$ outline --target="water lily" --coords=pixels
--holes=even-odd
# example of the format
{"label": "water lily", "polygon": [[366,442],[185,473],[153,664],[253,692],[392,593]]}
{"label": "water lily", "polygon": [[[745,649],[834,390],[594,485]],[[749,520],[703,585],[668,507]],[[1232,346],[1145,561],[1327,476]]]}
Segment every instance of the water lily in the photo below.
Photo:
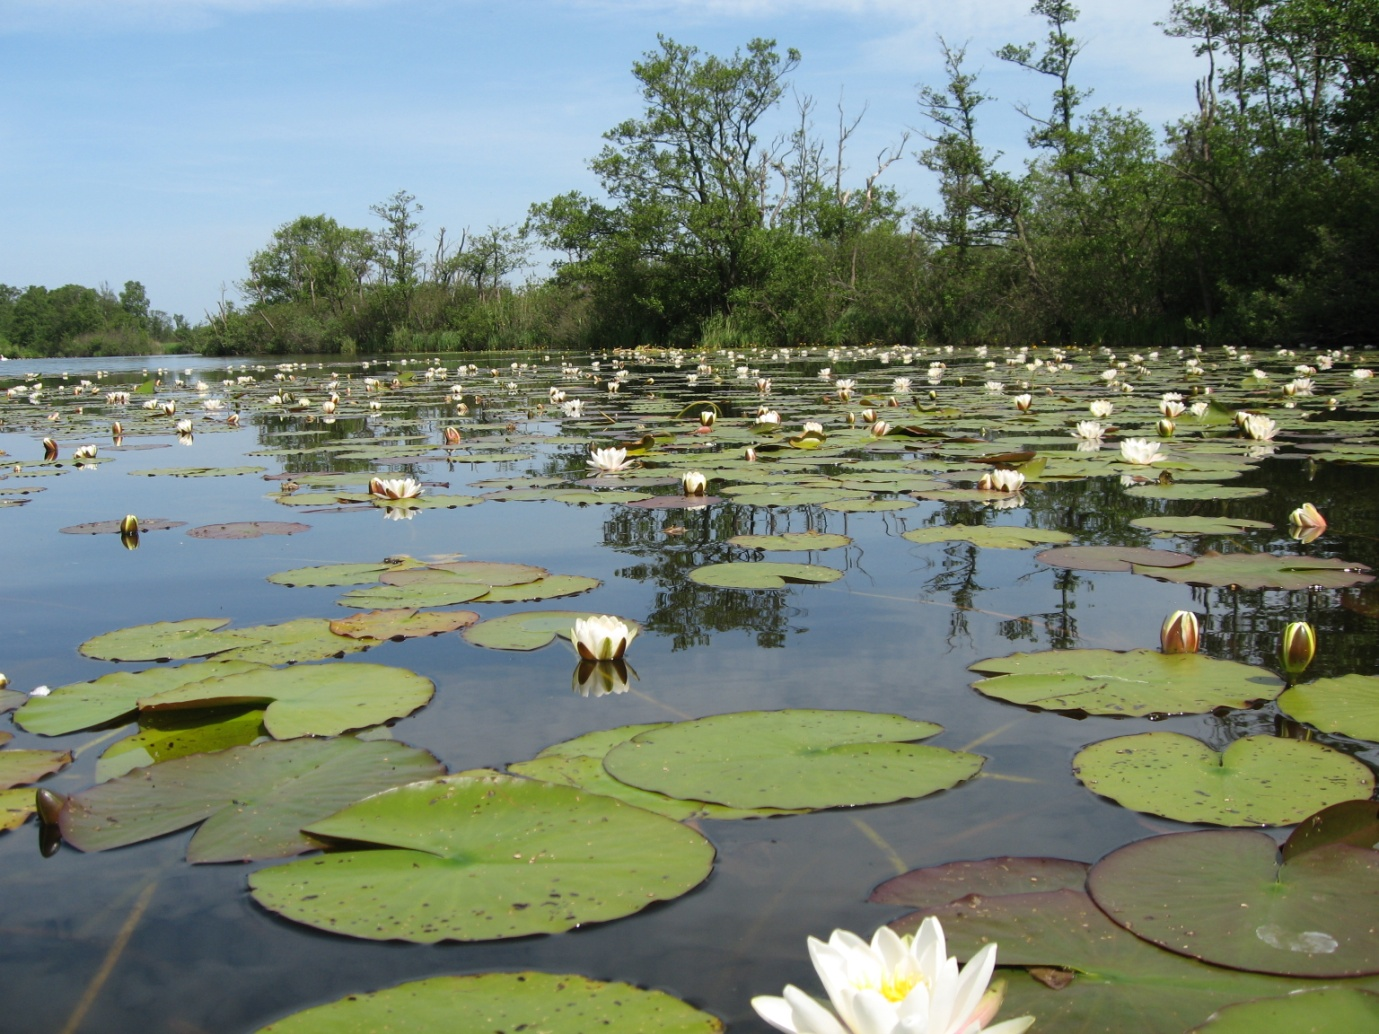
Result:
{"label": "water lily", "polygon": [[1317,649],[1316,632],[1312,625],[1306,622],[1291,622],[1284,628],[1280,642],[1280,655],[1281,665],[1290,683],[1299,675],[1303,673],[1313,660]]}
{"label": "water lily", "polygon": [[890,431],[890,426],[885,420],[876,420],[870,426],[869,431],[872,436],[878,438],[883,437]]}
{"label": "water lily", "polygon": [[1130,438],[1121,441],[1120,446],[1122,458],[1125,462],[1138,465],[1147,465],[1164,460],[1166,456],[1160,452],[1158,444],[1143,438]]}
{"label": "water lily", "polygon": [[562,403],[562,410],[564,415],[569,418],[578,418],[582,416],[585,402],[580,399],[571,399]]}
{"label": "water lily", "polygon": [[44,460],[54,460],[58,458],[58,447],[56,442],[50,438],[43,438],[42,443],[44,450]]}
{"label": "water lily", "polygon": [[635,672],[622,660],[594,661],[581,659],[572,675],[572,690],[582,696],[595,698],[610,695],[625,693],[630,689],[629,672],[635,677]]}
{"label": "water lily", "polygon": [[581,658],[587,661],[613,661],[621,659],[627,647],[637,634],[638,628],[613,615],[597,615],[575,620],[571,633],[571,639]]}
{"label": "water lily", "polygon": [[784,989],[783,997],[757,996],[751,1005],[765,1021],[786,1034],[962,1034],[1021,1034],[1035,1021],[1030,1015],[988,1026],[1002,1003],[1002,988],[987,989],[995,966],[996,943],[988,943],[960,969],[957,960],[947,955],[943,930],[937,918],[926,917],[916,935],[903,937],[883,925],[869,943],[849,931],[835,930],[827,943],[811,937],[808,942],[811,958],[835,1011],[831,1011],[791,984]]}
{"label": "water lily", "polygon": [[626,447],[611,447],[606,449],[593,448],[586,462],[587,466],[597,474],[617,473],[631,469],[635,464],[628,460]]}
{"label": "water lily", "polygon": [[818,421],[807,421],[803,421],[802,430],[803,434],[816,434],[823,437],[824,431],[822,423]]}
{"label": "water lily", "polygon": [[687,496],[705,496],[707,483],[705,476],[701,472],[692,470],[682,473],[681,480],[683,493]]}
{"label": "water lily", "polygon": [[773,410],[764,410],[758,412],[754,421],[754,425],[762,427],[779,427],[781,420],[780,414]]}
{"label": "water lily", "polygon": [[1194,612],[1180,610],[1168,615],[1161,628],[1161,651],[1166,654],[1196,653],[1200,645],[1200,628],[1197,616]]}
{"label": "water lily", "polygon": [[699,416],[700,425],[706,428],[710,428],[714,425],[716,418],[716,413],[712,410],[702,410]]}
{"label": "water lily", "polygon": [[97,446],[94,444],[88,444],[77,447],[73,452],[73,458],[77,460],[94,459],[97,454]]}
{"label": "water lily", "polygon": [[1323,532],[1328,524],[1323,516],[1312,503],[1308,502],[1289,513],[1289,524],[1294,527],[1305,529],[1316,529]]}
{"label": "water lily", "polygon": [[1275,421],[1263,415],[1246,413],[1240,420],[1241,429],[1247,438],[1258,441],[1268,441],[1274,438],[1278,429]]}
{"label": "water lily", "polygon": [[1023,488],[1025,481],[1025,475],[1018,471],[1006,469],[995,469],[982,476],[977,485],[980,490],[1007,492],[1018,492]]}
{"label": "water lily", "polygon": [[1100,422],[1093,420],[1084,420],[1077,423],[1072,433],[1074,437],[1086,441],[1098,441],[1103,437],[1105,429]]}
{"label": "water lily", "polygon": [[445,444],[450,445],[458,444],[462,439],[461,433],[456,427],[448,426],[443,429],[443,437]]}
{"label": "water lily", "polygon": [[175,425],[175,429],[178,434],[183,436],[192,434],[194,429],[193,422],[189,419],[181,419]]}
{"label": "water lily", "polygon": [[1176,429],[1176,424],[1172,419],[1165,417],[1159,420],[1156,424],[1156,432],[1159,437],[1172,437]]}
{"label": "water lily", "polygon": [[1108,400],[1095,400],[1089,404],[1089,410],[1092,416],[1100,420],[1107,419],[1114,411],[1114,404]]}
{"label": "water lily", "polygon": [[1027,412],[1032,408],[1033,398],[1032,394],[1025,393],[1013,397],[1013,401],[1018,411],[1023,412]]}
{"label": "water lily", "polygon": [[369,493],[376,497],[387,500],[396,500],[416,498],[421,496],[424,490],[420,483],[410,477],[391,479],[383,479],[375,477],[369,481]]}

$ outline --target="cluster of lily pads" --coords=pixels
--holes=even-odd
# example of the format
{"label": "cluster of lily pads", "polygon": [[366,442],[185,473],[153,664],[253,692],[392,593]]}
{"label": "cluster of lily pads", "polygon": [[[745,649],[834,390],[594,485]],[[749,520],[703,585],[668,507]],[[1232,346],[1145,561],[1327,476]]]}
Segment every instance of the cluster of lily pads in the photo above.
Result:
{"label": "cluster of lily pads", "polygon": [[[341,368],[232,365],[215,385],[159,370],[131,384],[17,382],[0,405],[6,429],[38,436],[32,457],[13,457],[0,506],[35,501],[45,479],[122,465],[128,454],[258,428],[264,443],[251,454],[282,467],[138,467],[125,473],[147,478],[239,476],[303,519],[340,520],[358,510],[406,520],[437,510],[540,502],[663,511],[669,523],[712,507],[921,517],[902,537],[918,548],[1032,549],[1052,569],[1130,573],[1182,584],[1319,594],[1371,583],[1368,566],[1329,552],[1322,516],[1281,500],[1276,523],[1230,516],[1228,504],[1267,492],[1235,481],[1283,449],[1314,463],[1379,464],[1378,400],[1362,356],[1183,350],[1121,355],[1106,349],[895,348],[711,353],[641,350],[580,363],[534,356],[503,364],[367,363]],[[591,732],[495,770],[447,771],[439,758],[389,737],[385,727],[424,710],[435,687],[418,673],[352,657],[384,642],[458,632],[474,647],[527,652],[566,638],[578,649],[572,685],[589,696],[626,692],[636,675],[622,654],[642,626],[592,610],[491,610],[593,593],[599,579],[517,563],[401,557],[282,570],[267,580],[282,587],[342,588],[336,604],[359,614],[236,628],[226,619],[192,618],[115,630],[80,644],[88,658],[149,666],[4,700],[22,731],[49,737],[133,723],[98,759],[95,786],[64,798],[33,785],[72,761],[70,751],[0,750],[8,829],[39,810],[46,829],[84,851],[108,850],[194,826],[189,862],[296,859],[256,870],[248,880],[255,901],[282,917],[345,936],[425,942],[544,935],[620,918],[689,892],[709,875],[716,850],[690,820],[772,818],[927,797],[977,776],[982,757],[920,743],[942,729],[903,715],[812,709],[742,712]],[[1028,970],[1011,992],[1044,1028],[1146,1016],[1144,1030],[1184,1030],[1223,1005],[1343,978],[1368,993],[1379,962],[1343,920],[1379,916],[1374,816],[1353,803],[1373,797],[1374,771],[1324,738],[1379,742],[1379,677],[1359,672],[1289,686],[1267,668],[1190,652],[1059,649],[976,661],[978,693],[1021,707],[1108,718],[1217,713],[1269,705],[1310,731],[1298,738],[1247,735],[1220,751],[1178,732],[1141,733],[1092,741],[1073,758],[1073,773],[1094,794],[1176,821],[1227,827],[1299,825],[1275,865],[1270,836],[1222,830],[1133,843],[1096,864],[1004,859],[940,872],[941,891],[914,892],[933,872],[873,897],[940,915],[966,954],[996,939],[1003,964]],[[443,978],[347,999],[265,1028],[286,1031],[371,1029],[381,1015],[404,1015],[412,1029],[455,1028],[454,995],[491,1024],[583,1031],[597,1018],[629,1029],[716,1030],[717,1020],[666,995],[572,976],[526,973]],[[1092,542],[1029,518],[1044,488],[1094,478],[1156,505],[1214,509],[1137,518],[1135,527],[1188,544],[1209,536],[1223,552]],[[851,547],[851,536],[816,531],[734,535],[732,559],[697,566],[687,578],[706,587],[743,592],[805,591],[844,578],[840,568],[765,557]],[[1243,865],[1261,885],[1299,880],[1300,890],[1251,928],[1213,919],[1233,906]],[[126,546],[183,522],[145,515],[100,516],[63,532],[121,535]],[[202,539],[310,532],[307,521],[228,521],[181,532]],[[1213,925],[1212,946],[1198,951],[1184,927]],[[938,523],[931,515],[958,511],[973,519]]]}

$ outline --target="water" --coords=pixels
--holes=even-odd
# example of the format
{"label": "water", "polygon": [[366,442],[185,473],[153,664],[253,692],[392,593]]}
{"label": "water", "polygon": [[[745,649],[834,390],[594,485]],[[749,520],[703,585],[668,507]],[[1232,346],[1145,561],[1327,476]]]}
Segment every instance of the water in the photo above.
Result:
{"label": "water", "polygon": [[[866,934],[899,912],[865,903],[872,886],[908,868],[997,855],[1042,855],[1091,860],[1133,839],[1188,826],[1128,811],[1083,789],[1069,763],[1081,746],[1110,736],[1170,728],[1221,746],[1243,733],[1274,730],[1276,709],[1163,720],[1082,718],[1015,708],[975,693],[967,666],[980,659],[1067,644],[1118,649],[1156,646],[1161,618],[1179,607],[1205,614],[1209,653],[1269,665],[1282,622],[1305,617],[1317,623],[1323,647],[1312,676],[1378,670],[1373,596],[1355,591],[1308,593],[1188,588],[1133,575],[1059,571],[1033,560],[1035,551],[910,544],[900,532],[930,523],[971,519],[979,507],[925,502],[902,512],[842,514],[814,506],[770,509],[721,503],[700,512],[513,502],[420,512],[413,521],[382,521],[377,511],[306,513],[277,503],[278,485],[255,474],[213,478],[138,477],[129,471],[176,466],[265,466],[266,474],[342,468],[319,444],[404,429],[436,444],[442,424],[464,421],[419,391],[415,412],[384,427],[350,401],[334,426],[246,406],[241,429],[199,432],[187,449],[168,431],[126,436],[127,452],[109,449],[104,405],[78,417],[56,389],[107,371],[98,391],[168,369],[160,394],[194,412],[198,377],[218,386],[228,366],[269,382],[275,365],[165,356],[156,360],[10,360],[4,387],[33,370],[54,395],[27,410],[11,406],[0,441],[10,460],[37,462],[41,437],[56,430],[65,457],[79,440],[103,442],[99,469],[4,480],[0,487],[44,487],[27,505],[2,511],[7,634],[1,666],[15,689],[63,685],[127,667],[80,657],[78,643],[127,624],[221,616],[240,626],[346,613],[334,603],[341,589],[284,588],[264,581],[275,570],[404,554],[522,562],[603,580],[588,596],[529,605],[478,605],[483,617],[524,609],[590,609],[639,619],[647,629],[628,654],[640,678],[629,693],[590,699],[571,692],[572,653],[560,643],[530,654],[479,650],[454,634],[383,645],[351,660],[403,666],[436,682],[435,701],[394,727],[395,738],[433,752],[453,770],[504,766],[585,731],[749,709],[822,706],[896,713],[944,725],[934,745],[978,751],[989,759],[979,779],[923,800],[770,820],[701,823],[719,853],[712,876],[693,893],[625,919],[554,936],[475,944],[378,944],[318,933],[267,913],[249,897],[244,880],[257,865],[188,866],[183,857],[190,831],[95,856],[66,847],[42,858],[34,823],[0,836],[6,890],[0,940],[7,1032],[243,1032],[316,1003],[432,975],[530,968],[657,986],[721,1017],[732,1031],[764,1030],[747,1003],[790,982],[814,988],[804,940],[841,926]],[[1154,513],[1220,513],[1265,519],[1280,527],[1215,546],[1288,551],[1284,515],[1306,498],[1329,516],[1334,530],[1316,547],[1357,562],[1377,563],[1374,467],[1311,464],[1289,449],[1236,482],[1270,486],[1263,499],[1187,506],[1128,500],[1112,479],[1046,484],[993,521],[1073,529],[1081,542],[1151,543],[1128,519]],[[538,369],[489,377],[483,356],[484,373],[462,377],[491,396],[484,427],[465,427],[467,440],[510,434],[545,436],[514,447],[535,457],[519,464],[394,460],[372,467],[477,494],[476,480],[579,470],[587,444],[625,436],[594,420],[561,421],[532,407],[560,373],[561,357],[529,357]],[[841,581],[771,593],[713,589],[686,581],[694,566],[750,554],[725,542],[731,534],[812,529],[851,535],[847,549],[770,556],[844,569]],[[97,755],[126,728],[45,739],[18,730],[11,746],[73,749],[75,764],[43,784],[66,794],[91,785]],[[63,535],[59,528],[131,514],[187,521],[185,528],[143,534],[138,550],[123,550],[116,535]],[[246,520],[304,520],[310,532],[237,541],[191,539],[187,527]],[[637,378],[655,376],[656,391],[705,398],[665,363],[646,361],[622,395],[600,406],[651,412]],[[793,388],[782,360],[774,402],[823,411],[806,381]],[[907,369],[858,359],[852,372],[881,384],[927,365]],[[1334,737],[1326,740],[1376,765],[1375,746]],[[301,393],[324,397],[314,360],[296,382]],[[729,380],[713,396],[754,404],[749,390]],[[302,443],[294,455],[251,456],[267,444]],[[369,369],[341,367],[357,390]],[[512,376],[524,385],[512,399],[499,386]]]}

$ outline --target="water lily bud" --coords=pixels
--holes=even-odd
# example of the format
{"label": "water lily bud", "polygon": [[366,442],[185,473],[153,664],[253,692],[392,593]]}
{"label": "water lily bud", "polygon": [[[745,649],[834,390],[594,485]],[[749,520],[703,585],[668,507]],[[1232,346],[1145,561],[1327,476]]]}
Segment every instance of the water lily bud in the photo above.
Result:
{"label": "water lily bud", "polygon": [[117,439],[121,438],[123,431],[121,421],[113,421],[110,428],[112,436]]}
{"label": "water lily bud", "polygon": [[1157,434],[1161,437],[1172,437],[1176,428],[1174,421],[1168,418],[1163,418],[1158,421],[1156,425]]}
{"label": "water lily bud", "polygon": [[448,445],[458,444],[461,440],[461,434],[458,429],[452,426],[447,426],[443,432],[444,442]]}
{"label": "water lily bud", "polygon": [[1316,652],[1316,634],[1312,624],[1305,622],[1292,622],[1285,627],[1281,636],[1280,653],[1282,668],[1290,680],[1303,673],[1313,660]]}
{"label": "water lily bud", "polygon": [[702,427],[712,427],[716,419],[716,413],[712,410],[702,410],[699,415],[699,422]]}
{"label": "water lily bud", "polygon": [[59,820],[60,814],[68,799],[66,796],[46,788],[37,788],[35,795],[36,810],[41,822],[46,825],[56,825]]}
{"label": "water lily bud", "polygon": [[1170,614],[1161,627],[1161,651],[1166,654],[1187,653],[1197,653],[1200,643],[1200,629],[1197,616],[1192,612],[1180,610]]}
{"label": "water lily bud", "polygon": [[1289,518],[1290,525],[1300,528],[1309,529],[1314,528],[1324,532],[1328,524],[1325,519],[1311,502],[1307,502],[1290,513]]}
{"label": "water lily bud", "polygon": [[869,408],[863,410],[861,413],[861,418],[864,423],[871,424],[877,420],[876,410]]}
{"label": "water lily bud", "polygon": [[55,441],[50,438],[45,438],[41,441],[44,448],[44,460],[54,460],[58,458],[58,447]]}
{"label": "water lily bud", "polygon": [[878,438],[883,437],[889,432],[890,426],[885,420],[878,420],[872,423],[869,430],[871,435]]}
{"label": "water lily bud", "polygon": [[137,534],[139,530],[138,518],[134,515],[130,514],[124,517],[120,523],[120,532],[123,534]]}
{"label": "water lily bud", "polygon": [[686,496],[703,496],[706,492],[706,477],[699,471],[687,471],[682,474],[682,490]]}
{"label": "water lily bud", "polygon": [[1033,400],[1032,395],[1026,393],[1015,396],[1013,400],[1016,407],[1020,412],[1028,412],[1032,407]]}
{"label": "water lily bud", "polygon": [[757,453],[754,447],[747,447],[744,453],[745,460],[749,462],[755,462],[757,459]]}

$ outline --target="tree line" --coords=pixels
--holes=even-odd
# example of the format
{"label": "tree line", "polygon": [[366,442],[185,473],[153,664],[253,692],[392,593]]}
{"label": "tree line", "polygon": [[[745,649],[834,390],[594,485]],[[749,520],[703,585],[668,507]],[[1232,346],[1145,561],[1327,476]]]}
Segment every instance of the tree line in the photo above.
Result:
{"label": "tree line", "polygon": [[[422,238],[422,205],[405,190],[372,207],[373,229],[350,228],[325,215],[299,216],[249,259],[239,301],[224,300],[194,334],[197,347],[220,354],[680,345],[1097,342],[1151,346],[1220,341],[1260,344],[1367,344],[1379,313],[1379,0],[1177,0],[1164,28],[1205,60],[1194,109],[1159,131],[1135,113],[1093,107],[1076,74],[1078,9],[1066,0],[1035,0],[1043,38],[1001,47],[995,55],[1048,83],[1047,103],[1025,108],[1027,153],[1017,172],[983,138],[983,122],[994,104],[959,44],[940,40],[944,77],[917,92],[924,128],[856,167],[849,146],[860,122],[840,109],[824,131],[813,98],[783,103],[802,56],[762,38],[724,58],[664,38],[632,66],[645,109],[608,130],[590,164],[602,190],[596,198],[574,190],[532,205],[523,223]],[[895,163],[916,161],[936,178],[938,202],[928,208],[906,208],[886,180]],[[548,275],[519,281],[538,247],[558,256]]]}
{"label": "tree line", "polygon": [[193,328],[182,318],[152,308],[143,283],[128,280],[118,294],[104,284],[100,289],[71,284],[51,290],[39,285],[22,289],[0,283],[0,354],[13,353],[30,356],[140,355],[162,350],[163,346],[175,343],[186,349],[197,339]]}

